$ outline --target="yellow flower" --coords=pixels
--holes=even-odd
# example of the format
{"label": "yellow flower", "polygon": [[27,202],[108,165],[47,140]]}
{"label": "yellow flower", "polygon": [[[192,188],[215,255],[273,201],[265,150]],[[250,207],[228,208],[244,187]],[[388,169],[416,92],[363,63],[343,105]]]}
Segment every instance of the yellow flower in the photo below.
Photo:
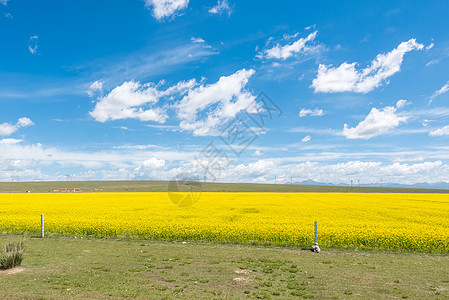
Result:
{"label": "yellow flower", "polygon": [[40,215],[44,213],[46,233],[75,235],[118,236],[139,237],[153,239],[205,240],[223,242],[287,244],[292,245],[312,245],[314,237],[314,221],[318,221],[318,242],[321,247],[350,247],[382,249],[399,249],[449,252],[449,196],[444,194],[307,193],[203,193],[199,201],[190,207],[178,207],[172,203],[166,193],[135,193],[11,194],[1,193],[0,198],[0,231],[15,232],[25,232],[36,234],[40,233]]}

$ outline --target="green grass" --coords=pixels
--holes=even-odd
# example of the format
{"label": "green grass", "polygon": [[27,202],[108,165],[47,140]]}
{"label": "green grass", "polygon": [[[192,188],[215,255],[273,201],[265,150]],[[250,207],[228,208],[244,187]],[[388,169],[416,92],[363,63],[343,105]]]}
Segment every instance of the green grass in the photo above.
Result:
{"label": "green grass", "polygon": [[[86,192],[101,189],[105,191],[135,192],[139,191],[144,192],[168,191],[168,181],[84,181],[82,182],[70,181],[68,182],[0,182],[0,192],[23,192],[27,191],[36,192],[49,192],[57,189],[66,188],[70,189],[79,188]],[[218,192],[247,192],[251,191],[266,192],[361,192],[372,193],[376,192],[387,193],[449,193],[449,190],[435,189],[403,188],[373,187],[356,187],[328,186],[306,185],[274,184],[233,183],[204,183],[202,187],[203,191]],[[182,187],[187,191],[189,186]]]}
{"label": "green grass", "polygon": [[[448,256],[417,253],[391,253],[376,251],[324,250],[319,254],[295,248],[262,247],[205,243],[164,242],[133,239],[113,239],[55,237],[51,238],[26,238],[27,246],[23,263],[24,272],[13,274],[0,273],[0,299],[55,299],[70,298],[97,299],[116,298],[169,299],[194,299],[199,298],[220,299],[224,298],[239,299],[291,299],[303,298],[326,299],[390,299],[397,298],[420,299],[447,299],[449,295],[449,279]],[[12,238],[8,236],[0,236],[0,246]]]}
{"label": "green grass", "polygon": [[16,267],[20,265],[23,259],[24,243],[23,239],[22,241],[14,242],[8,242],[4,247],[3,252],[3,256],[0,257],[0,268],[3,269],[8,269]]}

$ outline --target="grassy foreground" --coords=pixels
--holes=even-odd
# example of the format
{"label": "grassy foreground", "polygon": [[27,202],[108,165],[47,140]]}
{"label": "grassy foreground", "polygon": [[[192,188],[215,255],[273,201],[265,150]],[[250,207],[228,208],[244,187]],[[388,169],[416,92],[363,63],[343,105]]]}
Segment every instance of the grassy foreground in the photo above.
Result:
{"label": "grassy foreground", "polygon": [[[109,192],[161,192],[172,191],[173,185],[170,186],[169,181],[80,181],[44,182],[0,182],[0,192],[23,192],[27,191],[36,192],[50,192],[64,188],[69,189],[80,188],[85,192],[90,192],[98,190]],[[201,191],[210,192],[307,192],[345,192],[368,193],[449,193],[449,190],[439,189],[407,188],[375,187],[362,187],[334,186],[312,185],[282,184],[231,183],[209,183],[201,183]],[[179,186],[179,191],[190,191],[189,183]]]}
{"label": "grassy foreground", "polygon": [[[240,299],[254,298],[265,299],[305,298],[326,299],[389,299],[398,298],[421,299],[449,299],[449,256],[414,253],[390,253],[375,251],[325,250],[318,255],[306,250],[290,248],[275,248],[198,243],[164,242],[133,239],[113,239],[53,237],[44,239],[26,238],[26,249],[22,272],[11,274],[0,271],[0,299],[49,299],[76,298],[90,299],[121,298],[180,299],[206,298],[219,299],[225,298]],[[0,236],[0,245],[4,245],[12,236]]]}

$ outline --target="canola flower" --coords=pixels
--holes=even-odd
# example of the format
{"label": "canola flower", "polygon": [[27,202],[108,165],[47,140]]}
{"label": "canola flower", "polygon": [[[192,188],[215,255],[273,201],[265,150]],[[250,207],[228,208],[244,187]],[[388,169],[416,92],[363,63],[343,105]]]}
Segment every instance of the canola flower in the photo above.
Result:
{"label": "canola flower", "polygon": [[0,230],[8,232],[38,234],[40,229],[40,215],[45,214],[46,234],[52,233],[57,234],[138,237],[153,239],[203,240],[222,242],[253,243],[267,243],[283,245],[311,245],[313,241],[314,220],[319,222],[319,243],[321,247],[355,247],[359,248],[420,250],[432,252],[449,252],[449,195],[439,194],[336,193],[217,193],[207,192],[202,194],[200,200],[191,207],[179,207],[173,204],[166,193],[101,193],[55,194],[51,193],[33,194],[0,193]]}

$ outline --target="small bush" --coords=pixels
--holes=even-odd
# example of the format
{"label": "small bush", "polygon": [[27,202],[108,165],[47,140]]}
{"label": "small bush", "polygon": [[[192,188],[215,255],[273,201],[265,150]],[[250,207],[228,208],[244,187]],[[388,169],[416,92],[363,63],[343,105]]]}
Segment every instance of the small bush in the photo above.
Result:
{"label": "small bush", "polygon": [[4,248],[3,255],[0,259],[0,265],[2,269],[8,269],[13,268],[17,266],[20,266],[23,259],[24,243],[24,241],[21,241],[17,243],[11,243],[7,244]]}

